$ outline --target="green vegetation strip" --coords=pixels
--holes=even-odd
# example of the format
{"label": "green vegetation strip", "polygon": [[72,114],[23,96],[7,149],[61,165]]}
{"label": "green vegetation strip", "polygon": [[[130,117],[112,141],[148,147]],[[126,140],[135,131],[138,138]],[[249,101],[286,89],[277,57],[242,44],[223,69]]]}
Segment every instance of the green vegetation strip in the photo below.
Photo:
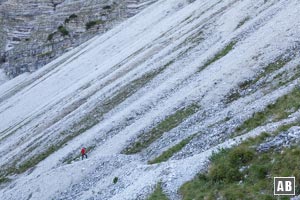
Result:
{"label": "green vegetation strip", "polygon": [[53,38],[56,32],[52,33],[50,33],[47,38],[48,41],[51,41]]}
{"label": "green vegetation strip", "polygon": [[263,72],[259,74],[256,78],[244,86],[244,89],[246,89],[249,84],[253,84],[257,83],[260,79],[267,76],[268,75],[269,75],[277,70],[278,70],[284,66],[289,62],[291,61],[291,58],[287,58],[289,57],[285,58],[281,58],[277,59],[275,62],[269,64],[264,68]]}
{"label": "green vegetation strip", "polygon": [[103,23],[103,21],[99,20],[93,20],[95,21],[90,21],[86,23],[86,30],[88,30],[97,25],[99,25]]}
{"label": "green vegetation strip", "polygon": [[78,16],[76,14],[72,14],[67,18],[65,20],[65,24],[69,23],[70,21],[77,18]]}
{"label": "green vegetation strip", "polygon": [[277,101],[273,104],[268,105],[263,111],[255,113],[253,115],[250,119],[246,120],[243,124],[236,129],[236,131],[235,135],[240,135],[253,129],[259,126],[261,126],[271,121],[274,122],[287,118],[290,114],[300,109],[300,89],[298,88],[294,88],[290,93],[283,96],[277,99]]}
{"label": "green vegetation strip", "polygon": [[300,147],[294,146],[285,149],[281,152],[278,152],[271,150],[261,153],[255,151],[256,146],[266,139],[269,135],[265,133],[258,137],[253,139],[250,139],[231,149],[223,150],[211,157],[211,164],[207,173],[200,174],[193,180],[185,184],[180,188],[180,192],[183,196],[183,200],[189,200],[193,199],[197,200],[204,199],[210,200],[219,199],[242,199],[246,200],[259,199],[263,200],[290,199],[287,197],[282,197],[278,198],[273,195],[273,177],[296,176],[296,194],[299,194],[300,186]]}
{"label": "green vegetation strip", "polygon": [[[290,82],[295,80],[300,77],[300,65],[296,66],[293,70],[293,71],[286,71],[278,74],[274,77],[274,81],[278,82],[277,83],[277,85],[273,87],[273,90],[281,86],[283,86]],[[289,78],[288,73],[291,72],[292,75]]]}
{"label": "green vegetation strip", "polygon": [[[170,65],[166,64],[159,69],[148,73],[122,87],[116,95],[105,101],[72,126],[71,128],[60,133],[63,139],[55,144],[48,147],[37,155],[27,160],[23,163],[16,167],[16,161],[13,165],[13,167],[10,167],[0,170],[0,175],[6,176],[10,174],[19,174],[24,172],[33,167],[66,144],[69,141],[91,128],[102,120],[102,116],[121,103],[127,98],[129,97],[160,73]],[[72,157],[65,158],[65,162],[72,162]],[[39,146],[37,145],[30,149],[29,153]]]}
{"label": "green vegetation strip", "polygon": [[[240,91],[244,91],[248,90],[251,86],[255,85],[259,80],[268,76],[272,73],[278,70],[287,64],[291,59],[292,58],[282,58],[282,57],[276,60],[276,61],[269,64],[263,69],[263,72],[259,73],[255,78],[251,80],[247,80],[239,84],[237,88],[235,90],[231,91],[229,95],[226,97],[225,102],[227,104],[228,104],[240,98],[241,96]],[[267,82],[266,81],[262,83],[262,86],[266,86],[267,84]],[[251,93],[253,93],[257,90],[252,90]],[[282,85],[284,83],[280,82],[279,85],[281,84]]]}
{"label": "green vegetation strip", "polygon": [[148,199],[149,200],[168,200],[167,196],[164,194],[161,186],[161,183],[157,184],[157,185],[154,191]]}
{"label": "green vegetation strip", "polygon": [[250,17],[248,16],[241,21],[239,23],[236,28],[237,29],[243,26],[246,22],[250,20]]}
{"label": "green vegetation strip", "polygon": [[[62,36],[66,36],[69,35],[69,31],[65,28],[67,27],[65,27],[61,25],[61,26],[58,27],[58,31],[60,32]],[[49,39],[49,38],[48,37],[48,39]]]}
{"label": "green vegetation strip", "polygon": [[184,147],[192,140],[195,135],[193,135],[183,140],[179,143],[169,149],[165,151],[159,156],[154,159],[149,161],[149,162],[147,163],[152,164],[158,163],[166,161],[170,158],[176,153],[178,152]]}
{"label": "green vegetation strip", "polygon": [[122,153],[129,154],[134,154],[139,152],[146,148],[155,141],[163,135],[163,133],[167,132],[174,128],[184,121],[186,118],[195,113],[199,109],[198,105],[193,104],[185,108],[178,110],[173,114],[169,116],[152,129],[150,131],[141,133],[138,137],[136,142],[122,151]]}
{"label": "green vegetation strip", "polygon": [[2,176],[0,176],[0,185],[6,183],[10,181],[10,179],[6,177]]}
{"label": "green vegetation strip", "polygon": [[226,47],[225,47],[220,51],[212,58],[210,59],[202,66],[200,70],[204,69],[205,68],[218,60],[225,56],[233,49],[237,42],[235,41],[230,42]]}

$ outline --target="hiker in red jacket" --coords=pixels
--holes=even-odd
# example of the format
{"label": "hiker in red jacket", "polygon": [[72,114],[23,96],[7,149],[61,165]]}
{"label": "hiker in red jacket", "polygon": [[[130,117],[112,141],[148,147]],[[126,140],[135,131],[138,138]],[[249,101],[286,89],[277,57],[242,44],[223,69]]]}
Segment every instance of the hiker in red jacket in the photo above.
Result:
{"label": "hiker in red jacket", "polygon": [[84,146],[81,150],[82,159],[83,161],[84,155],[87,159],[86,149]]}

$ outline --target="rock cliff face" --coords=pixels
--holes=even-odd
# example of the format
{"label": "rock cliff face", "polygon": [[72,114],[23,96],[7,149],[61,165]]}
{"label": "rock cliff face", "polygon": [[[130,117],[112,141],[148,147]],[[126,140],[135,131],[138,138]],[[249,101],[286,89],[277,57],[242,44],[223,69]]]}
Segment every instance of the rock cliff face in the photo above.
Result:
{"label": "rock cliff face", "polygon": [[156,1],[156,0],[84,0],[43,0],[39,1],[29,0],[2,0],[0,3],[0,68],[3,68],[7,76],[14,77],[24,72],[32,72],[56,58],[71,48],[81,44],[97,34],[102,33],[110,29],[121,21],[134,15],[147,6]]}

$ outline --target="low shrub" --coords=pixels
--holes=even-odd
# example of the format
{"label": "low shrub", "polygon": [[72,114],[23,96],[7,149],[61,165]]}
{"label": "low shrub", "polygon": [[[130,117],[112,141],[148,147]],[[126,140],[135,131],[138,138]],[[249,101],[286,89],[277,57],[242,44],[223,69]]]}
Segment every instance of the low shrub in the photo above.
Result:
{"label": "low shrub", "polygon": [[66,36],[70,34],[69,33],[67,29],[63,26],[62,25],[58,27],[58,31],[60,32],[62,36]]}
{"label": "low shrub", "polygon": [[115,185],[118,181],[118,177],[114,177],[113,182]]}
{"label": "low shrub", "polygon": [[90,21],[86,23],[86,30],[88,30],[95,26],[104,23],[100,20],[93,20],[95,21]]}
{"label": "low shrub", "polygon": [[48,41],[51,41],[53,38],[55,34],[56,33],[50,33],[47,38]]}
{"label": "low shrub", "polygon": [[161,186],[161,183],[157,184],[157,185],[154,191],[148,199],[149,200],[168,200],[167,196],[164,194]]}

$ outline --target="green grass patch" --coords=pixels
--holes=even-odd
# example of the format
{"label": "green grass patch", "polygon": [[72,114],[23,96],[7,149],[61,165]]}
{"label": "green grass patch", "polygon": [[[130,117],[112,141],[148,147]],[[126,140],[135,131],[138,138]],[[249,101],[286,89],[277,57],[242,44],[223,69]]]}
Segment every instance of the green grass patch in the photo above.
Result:
{"label": "green grass patch", "polygon": [[76,14],[72,14],[67,18],[65,20],[65,24],[70,22],[72,20],[77,18],[78,16]]}
{"label": "green grass patch", "polygon": [[[291,61],[291,58],[287,57],[285,58],[280,58],[276,60],[276,61],[269,64],[262,70],[264,71],[260,73],[255,79],[251,81],[248,85],[257,83],[260,79],[267,76],[268,75],[269,75],[277,70],[278,70],[284,66],[289,62]],[[246,88],[248,88],[247,86]]]}
{"label": "green grass patch", "polygon": [[293,74],[295,74],[290,78],[290,82],[291,81],[295,80],[300,77],[300,65],[296,66],[293,70]]}
{"label": "green grass patch", "polygon": [[62,26],[59,26],[57,30],[61,33],[62,36],[66,36],[69,35],[69,31],[65,28],[67,27],[65,27],[61,25]]}
{"label": "green grass patch", "polygon": [[86,23],[86,30],[88,30],[95,26],[103,23],[103,21],[99,20],[92,20],[94,21],[90,21]]}
{"label": "green grass patch", "polygon": [[119,178],[118,177],[114,177],[113,182],[115,184],[118,182]]}
{"label": "green grass patch", "polygon": [[165,151],[159,156],[154,159],[149,161],[148,164],[153,164],[162,162],[166,161],[176,153],[178,152],[184,147],[192,140],[195,135],[192,135],[185,139],[180,142],[169,149]]}
{"label": "green grass patch", "polygon": [[282,126],[278,127],[276,131],[271,134],[273,135],[277,135],[282,132],[284,132],[290,129],[291,127],[296,126],[300,126],[300,123],[298,122],[293,122],[293,123],[281,125]]}
{"label": "green grass patch", "polygon": [[54,33],[50,33],[47,38],[48,42],[49,41],[53,40],[53,38],[55,34],[55,31]]}
{"label": "green grass patch", "polygon": [[[76,136],[78,135],[69,135],[62,140],[58,142],[54,145],[52,145],[48,147],[43,151],[36,155],[31,158],[27,159],[26,161],[19,165],[18,166],[14,164],[16,166],[12,167],[11,167],[0,173],[1,175],[4,172],[5,175],[14,174],[20,174],[35,166],[40,162],[45,159],[50,155],[64,146],[65,144]],[[69,157],[63,161],[66,162],[69,164],[74,160],[77,158],[75,157]],[[86,152],[90,152],[96,146],[92,146],[87,148],[88,151]],[[34,149],[35,147],[31,148]]]}
{"label": "green grass patch", "polygon": [[157,184],[157,185],[154,191],[151,195],[147,200],[169,200],[165,194],[163,192],[161,185],[161,183]]}
{"label": "green grass patch", "polygon": [[[17,165],[17,159],[11,166],[7,167],[3,167],[0,171],[0,177],[5,177],[9,175],[16,174],[20,174],[24,172],[33,167],[41,161],[43,160],[58,149],[59,147],[59,145],[51,145],[45,150],[39,154],[32,157],[19,165]],[[29,150],[31,150],[30,148]]]}
{"label": "green grass patch", "polygon": [[13,168],[10,169],[13,170],[9,173],[18,174],[22,173],[24,172],[38,164],[38,163],[46,158],[60,148],[62,145],[57,144],[59,145],[52,145],[49,147],[43,152],[26,161],[17,167]]}
{"label": "green grass patch", "polygon": [[233,135],[240,135],[251,130],[252,130],[257,127],[260,126],[264,125],[269,122],[275,122],[286,118],[291,114],[296,111],[300,109],[300,89],[298,88],[294,88],[290,93],[283,96],[277,99],[277,101],[273,104],[268,105],[264,110],[260,112],[254,113],[252,117],[244,122],[243,124],[236,129],[236,133]]}
{"label": "green grass patch", "polygon": [[[271,150],[264,153],[257,153],[254,148],[268,137],[266,133],[258,137],[250,139],[237,146],[230,149],[222,150],[211,157],[211,163],[207,172],[199,174],[191,181],[186,183],[180,188],[180,192],[183,196],[183,200],[189,200],[193,199],[197,200],[204,199],[255,199],[277,199],[277,197],[273,196],[273,177],[278,176],[296,176],[296,193],[299,194],[300,181],[300,147],[296,146],[284,149],[282,152],[278,152]],[[287,199],[287,197],[283,197],[280,199]]]}
{"label": "green grass patch", "polygon": [[235,41],[230,42],[226,47],[225,47],[220,51],[212,58],[207,61],[203,66],[202,68],[201,66],[201,70],[205,68],[218,60],[225,56],[233,49],[237,42]]}
{"label": "green grass patch", "polygon": [[146,148],[156,140],[161,137],[164,133],[169,131],[177,126],[181,123],[188,117],[196,112],[199,108],[199,106],[195,104],[193,104],[189,106],[188,107],[177,110],[176,112],[172,114],[162,121],[156,126],[149,131],[141,133],[138,137],[136,141],[131,145],[122,151],[122,153],[127,154],[134,154],[139,152]]}
{"label": "green grass patch", "polygon": [[71,14],[69,17],[69,19],[74,19],[78,17],[76,14]]}
{"label": "green grass patch", "polygon": [[6,183],[10,181],[10,179],[4,176],[0,176],[0,185]]}

